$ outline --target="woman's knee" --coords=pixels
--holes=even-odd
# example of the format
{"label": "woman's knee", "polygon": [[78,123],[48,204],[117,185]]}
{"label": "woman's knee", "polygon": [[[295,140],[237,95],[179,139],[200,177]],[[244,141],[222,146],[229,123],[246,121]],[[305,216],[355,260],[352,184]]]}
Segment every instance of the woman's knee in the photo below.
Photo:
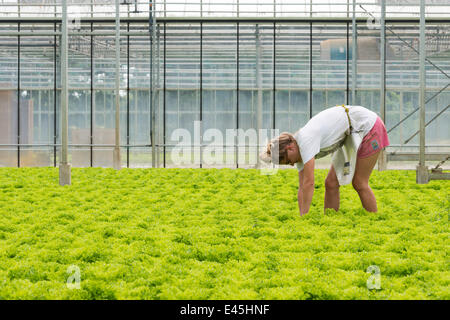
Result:
{"label": "woman's knee", "polygon": [[339,184],[339,180],[338,182],[337,178],[333,178],[327,177],[325,181],[325,188],[329,190],[332,189],[339,189],[340,185]]}
{"label": "woman's knee", "polygon": [[352,181],[352,185],[354,189],[358,192],[364,191],[370,189],[368,182],[368,181],[356,178],[355,177]]}

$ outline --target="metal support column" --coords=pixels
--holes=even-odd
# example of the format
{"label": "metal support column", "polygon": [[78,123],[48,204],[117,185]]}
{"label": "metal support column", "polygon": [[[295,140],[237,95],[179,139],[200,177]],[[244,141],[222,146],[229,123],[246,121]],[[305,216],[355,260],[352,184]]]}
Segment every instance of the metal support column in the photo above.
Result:
{"label": "metal support column", "polygon": [[161,155],[160,157],[159,147],[161,143],[161,132],[160,128],[161,128],[160,92],[160,35],[160,25],[156,25],[157,32],[156,39],[156,68],[157,72],[156,79],[157,86],[155,94],[156,94],[156,99],[155,106],[156,110],[155,115],[155,119],[156,131],[155,129],[157,139],[156,140],[158,145],[156,155],[156,167],[160,167],[161,159],[160,161]]}
{"label": "metal support column", "polygon": [[[386,122],[386,118],[385,114],[386,108],[385,109],[386,99],[386,43],[385,39],[386,35],[385,21],[386,13],[386,0],[381,0],[381,10],[380,33],[380,76],[381,74],[380,80],[381,84],[380,91],[380,116],[384,123]],[[387,162],[386,151],[382,150],[378,158],[378,170],[383,171],[387,169]]]}
{"label": "metal support column", "polygon": [[275,19],[276,15],[276,0],[273,0],[273,16]]}
{"label": "metal support column", "polygon": [[[20,64],[21,54],[21,38],[19,34],[18,36],[18,44],[17,48],[18,52],[17,57],[18,75],[17,86],[17,167],[20,167],[20,154],[21,134],[20,136],[21,131],[21,127],[20,125],[21,121],[20,112],[21,90],[21,76],[20,78],[21,71],[21,67],[20,69],[21,63]],[[18,23],[18,32],[20,32],[20,23]]]}
{"label": "metal support column", "polygon": [[276,126],[276,24],[274,21],[273,26],[273,66],[272,64],[273,70],[272,69],[273,76],[273,81],[272,108],[272,129],[275,130]]}
{"label": "metal support column", "polygon": [[[200,123],[199,132],[199,150],[200,168],[202,168],[203,157],[202,153],[203,135],[203,123],[202,125],[203,119],[203,24],[204,23],[200,22],[200,75],[200,81],[199,79],[200,84],[199,109],[199,119]],[[195,154],[195,146],[194,149],[194,159],[196,159]],[[194,139],[194,146],[195,144],[195,137]],[[194,131],[195,133],[195,129],[194,127]]]}
{"label": "metal support column", "polygon": [[62,83],[61,98],[61,158],[59,168],[59,184],[62,186],[71,184],[71,167],[68,161],[68,47],[67,12],[67,0],[62,0],[62,20],[61,53],[61,81]]}
{"label": "metal support column", "polygon": [[[57,55],[56,46],[57,48],[57,41],[56,34],[53,39],[54,44],[53,53],[54,72],[53,79],[54,84],[53,99],[53,147],[54,167],[58,166],[57,165],[56,155],[57,149],[56,147],[57,141],[57,107]],[[54,24],[54,30],[56,33],[56,21]],[[56,5],[55,7],[55,12],[56,10]]]}
{"label": "metal support column", "polygon": [[[237,22],[236,31],[236,130],[238,133],[239,127],[239,107],[240,97],[239,78],[239,74],[240,70],[239,65],[240,62],[239,57],[240,53],[239,50],[240,36],[239,38],[240,27],[239,22]],[[236,134],[235,139],[235,150],[236,168],[239,168],[239,155],[238,138]]]}
{"label": "metal support column", "polygon": [[352,26],[352,100],[351,104],[356,106],[356,96],[357,76],[357,35],[356,14],[356,0],[353,0]]}
{"label": "metal support column", "polygon": [[115,65],[115,101],[115,145],[113,153],[113,165],[114,169],[119,170],[121,169],[120,141],[120,5],[119,0],[115,0],[116,10],[115,46],[116,44],[115,53],[116,58]]}
{"label": "metal support column", "polygon": [[309,118],[310,120],[313,116],[313,67],[312,62],[313,58],[312,47],[312,35],[313,31],[312,24],[310,21],[310,25],[309,46]]}
{"label": "metal support column", "polygon": [[[93,61],[94,57],[94,46],[93,37],[91,34],[90,39],[90,80],[91,78],[90,85],[90,135],[89,139],[90,143],[90,166],[93,167],[93,146],[94,142],[93,138],[94,134],[93,132],[94,126],[94,112],[95,108],[94,104],[95,102],[94,95],[95,95],[93,87],[94,87],[94,65]],[[93,30],[93,23],[91,23],[91,33]]]}
{"label": "metal support column", "polygon": [[[156,34],[156,30],[155,25],[156,23],[155,18],[153,15],[153,10],[149,10],[149,28],[151,40],[150,42],[151,46],[150,55],[150,99],[151,121],[151,137],[152,159],[152,168],[156,168],[156,154],[157,150],[156,145],[156,129],[155,131],[156,117],[155,93],[156,81],[154,63],[155,59],[154,56],[155,52]],[[150,1],[150,9],[152,8],[152,4]]]}
{"label": "metal support column", "polygon": [[260,25],[256,24],[255,32],[256,40],[256,78],[257,96],[256,119],[257,140],[256,153],[257,164],[256,167],[259,168],[260,166],[259,149],[260,135],[260,131],[262,128],[262,105],[263,101],[262,92],[262,85],[261,62],[262,55],[261,48],[261,43],[259,26]]}
{"label": "metal support column", "polygon": [[429,182],[428,172],[428,168],[425,164],[425,97],[426,81],[425,58],[426,53],[425,48],[425,0],[420,0],[420,46],[419,55],[420,85],[419,94],[420,116],[420,136],[419,163],[417,167],[416,174],[416,182],[419,184],[424,184]]}
{"label": "metal support column", "polygon": [[166,27],[166,22],[164,22],[164,32],[163,53],[163,98],[162,123],[162,127],[163,149],[163,166],[165,169],[166,165],[166,100],[167,86],[166,80],[167,82],[166,71],[166,61],[167,57],[166,50],[166,34],[167,32]]}
{"label": "metal support column", "polygon": [[347,22],[346,27],[346,77],[345,104],[348,105],[349,105],[349,22]]}
{"label": "metal support column", "polygon": [[[127,35],[127,96],[126,94],[127,100],[126,125],[127,125],[126,139],[127,147],[127,154],[126,158],[127,164],[127,168],[131,167],[130,166],[130,146],[129,148],[130,142],[130,37],[131,36]],[[128,21],[127,26],[127,32],[129,32],[130,24]]]}

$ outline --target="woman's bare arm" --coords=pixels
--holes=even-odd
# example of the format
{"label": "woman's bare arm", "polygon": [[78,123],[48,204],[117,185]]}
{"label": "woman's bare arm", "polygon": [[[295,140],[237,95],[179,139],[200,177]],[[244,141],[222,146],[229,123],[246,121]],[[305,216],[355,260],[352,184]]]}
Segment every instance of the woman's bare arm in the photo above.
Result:
{"label": "woman's bare arm", "polygon": [[299,171],[299,180],[298,197],[298,204],[300,213],[301,215],[301,203],[303,196],[302,188],[303,186],[303,170]]}
{"label": "woman's bare arm", "polygon": [[299,194],[298,199],[299,205],[300,215],[303,215],[309,212],[310,207],[314,191],[314,158],[313,158],[305,164],[303,170],[301,171],[302,177],[301,177],[299,172],[299,178],[301,182],[299,188]]}

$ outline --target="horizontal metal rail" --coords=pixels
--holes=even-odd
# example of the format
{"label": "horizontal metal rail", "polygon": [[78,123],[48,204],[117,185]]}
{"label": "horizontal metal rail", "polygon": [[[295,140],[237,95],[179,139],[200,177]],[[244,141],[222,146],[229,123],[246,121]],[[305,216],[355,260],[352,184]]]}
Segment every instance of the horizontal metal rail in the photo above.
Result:
{"label": "horizontal metal rail", "polygon": [[[0,31],[0,36],[15,36],[13,37],[20,36],[61,36],[62,33],[59,31]],[[67,35],[71,36],[114,36],[116,32],[102,31],[88,31],[81,30],[77,31],[69,31]],[[149,36],[149,32],[121,32],[120,35],[123,36]]]}
{"label": "horizontal metal rail", "polygon": [[[216,24],[244,22],[245,23],[295,23],[341,23],[352,22],[352,18],[346,17],[158,17],[158,23],[189,23],[212,22]],[[61,17],[1,17],[0,24],[17,23],[61,23]],[[115,19],[112,17],[80,17],[80,23],[114,23]],[[390,18],[386,18],[386,23],[391,24],[400,23],[419,23],[419,18],[411,17],[394,17]],[[138,17],[121,17],[120,22],[132,22],[148,24],[148,18]],[[449,23],[450,17],[426,17],[426,23]],[[367,23],[367,16],[357,17],[356,20],[359,23]]]}
{"label": "horizontal metal rail", "polygon": [[[202,147],[224,148],[243,147],[241,148],[249,147],[258,148],[268,146],[265,144],[258,145],[254,144],[235,144],[225,145],[203,144],[155,144],[155,147],[177,147],[181,148]],[[62,144],[0,144],[0,147],[18,147],[16,146],[25,147],[60,147]],[[116,146],[113,144],[68,144],[69,147],[84,148],[84,147],[88,148],[90,147],[97,148],[95,147],[102,148],[113,148]],[[142,145],[120,145],[120,147],[152,147],[152,144],[144,144]]]}
{"label": "horizontal metal rail", "polygon": [[[220,149],[245,148],[263,148],[267,145],[243,144],[222,145],[196,144],[187,145],[169,144],[155,144],[155,147],[162,147],[175,148],[175,147],[183,149],[206,147]],[[21,150],[45,150],[45,148],[51,149],[56,147],[57,148],[61,147],[61,144],[0,144],[0,152],[5,151],[17,151],[17,147],[26,148]],[[387,151],[388,161],[394,160],[395,161],[413,161],[418,160],[419,154],[418,152],[409,152]],[[114,149],[115,145],[110,144],[106,145],[86,144],[68,144],[69,148],[83,148]],[[434,152],[426,152],[426,161],[440,161],[450,153]],[[151,144],[134,145],[132,144],[121,144],[119,148],[152,148]],[[444,145],[437,145],[431,146],[427,145],[427,148],[449,148]]]}
{"label": "horizontal metal rail", "polygon": [[[171,5],[183,5],[202,6],[227,5],[252,6],[256,5],[273,6],[297,6],[306,7],[315,6],[319,7],[334,6],[346,6],[348,5],[347,1],[329,1],[328,3],[324,2],[321,3],[314,0],[308,2],[298,3],[286,2],[282,0],[274,0],[270,2],[261,3],[260,1],[250,0],[246,1],[246,0],[226,2],[210,2],[210,0],[193,0],[185,1],[158,0],[154,4],[158,6]],[[29,6],[50,7],[61,7],[61,0],[54,0],[54,2],[38,0],[24,2],[22,3],[6,2],[3,0],[0,3],[5,6],[21,7],[21,8]],[[111,5],[111,0],[96,0],[91,2],[87,1],[71,1],[67,6],[95,6],[104,6]],[[120,4],[123,6],[128,5],[132,6],[136,5],[148,6],[149,2],[148,0],[122,0]],[[429,1],[426,5],[428,7],[446,7],[443,3]],[[358,1],[357,4],[365,5],[369,6],[380,7],[376,2],[363,2]],[[391,4],[391,6],[388,1],[387,6],[387,10],[391,7],[405,7],[405,5]],[[415,4],[408,3],[407,8],[416,7],[419,11],[419,4],[413,5]]]}
{"label": "horizontal metal rail", "polygon": [[[61,144],[0,144],[0,147],[18,147],[16,146],[32,148],[33,147],[61,147]],[[113,144],[68,144],[69,147],[82,148],[86,147],[87,148],[92,147],[97,148],[113,148],[116,146]],[[120,145],[120,147],[150,147],[152,146],[148,144],[138,145],[131,145],[123,144],[125,145]],[[0,149],[1,152],[3,150],[1,149]]]}

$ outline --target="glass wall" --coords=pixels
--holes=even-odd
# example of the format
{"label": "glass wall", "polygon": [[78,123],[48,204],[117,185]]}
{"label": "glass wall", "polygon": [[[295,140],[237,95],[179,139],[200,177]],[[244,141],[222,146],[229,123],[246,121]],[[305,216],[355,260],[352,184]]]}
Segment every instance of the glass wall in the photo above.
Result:
{"label": "glass wall", "polygon": [[[250,167],[258,153],[256,147],[238,148],[234,137],[227,138],[227,129],[256,129],[258,125],[257,110],[261,108],[262,128],[294,133],[313,116],[329,107],[352,102],[351,89],[354,81],[356,86],[356,103],[380,114],[381,68],[380,30],[367,23],[357,23],[357,52],[352,52],[352,27],[350,22],[275,22],[201,22],[163,22],[158,25],[156,43],[151,43],[149,36],[139,36],[132,32],[148,32],[147,23],[130,20],[122,23],[120,45],[120,141],[123,167],[152,167],[151,135],[154,130],[156,167]],[[56,166],[59,155],[60,134],[59,130],[60,88],[60,53],[59,38],[52,35],[0,36],[0,166]],[[112,166],[112,152],[115,141],[115,50],[114,23],[82,23],[79,30],[86,34],[69,36],[69,160],[73,166]],[[418,135],[412,138],[419,126],[418,100],[419,96],[418,25],[410,22],[386,24],[386,125],[391,143],[388,152],[418,151]],[[448,127],[450,98],[448,76],[450,72],[449,37],[450,24],[430,22],[427,26],[427,97],[426,120],[430,121],[437,116],[426,129],[427,151],[448,152],[450,139]],[[3,22],[0,26],[1,31],[52,31],[61,29],[59,23],[14,24]],[[189,134],[187,143],[180,150],[181,132]],[[352,59],[356,60],[356,78],[352,78]],[[223,138],[213,141],[215,131]],[[156,76],[151,93],[151,75]],[[186,161],[180,166],[179,155]],[[152,112],[156,121],[152,129]]]}

